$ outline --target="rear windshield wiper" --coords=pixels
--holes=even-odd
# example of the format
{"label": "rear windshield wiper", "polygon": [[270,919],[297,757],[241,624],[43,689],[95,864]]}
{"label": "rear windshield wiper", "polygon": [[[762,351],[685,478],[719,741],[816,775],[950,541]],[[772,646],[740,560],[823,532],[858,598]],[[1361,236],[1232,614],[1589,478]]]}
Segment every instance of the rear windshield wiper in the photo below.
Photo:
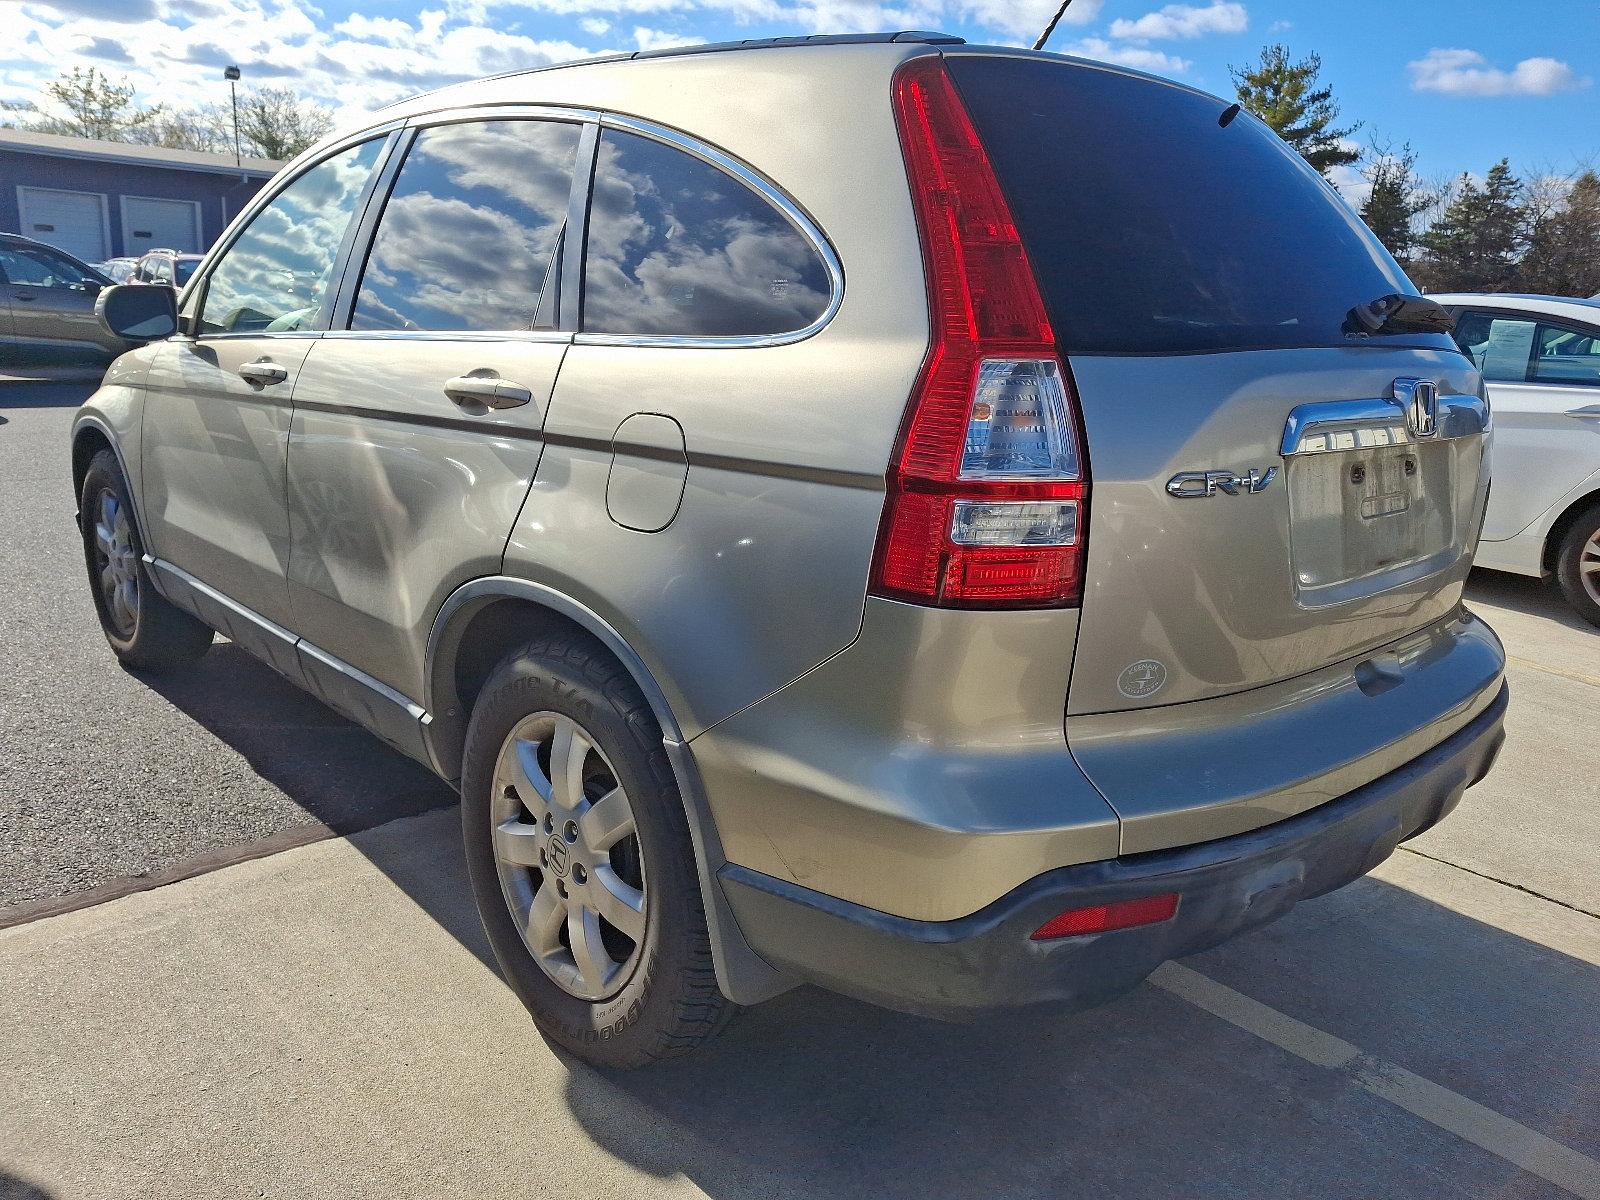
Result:
{"label": "rear windshield wiper", "polygon": [[1423,296],[1400,294],[1389,294],[1368,303],[1357,305],[1349,311],[1344,326],[1345,333],[1361,336],[1407,333],[1452,333],[1455,327],[1455,320],[1447,310],[1436,302]]}

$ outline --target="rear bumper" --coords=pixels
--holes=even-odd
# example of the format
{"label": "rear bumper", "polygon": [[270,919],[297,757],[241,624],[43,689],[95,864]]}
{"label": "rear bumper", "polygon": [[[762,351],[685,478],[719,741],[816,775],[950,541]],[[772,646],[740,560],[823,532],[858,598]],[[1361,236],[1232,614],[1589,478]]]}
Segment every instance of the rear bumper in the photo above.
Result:
{"label": "rear bumper", "polygon": [[[1280,917],[1300,900],[1320,895],[1360,877],[1385,859],[1399,843],[1426,830],[1452,811],[1466,789],[1487,774],[1502,744],[1508,692],[1503,685],[1492,703],[1461,730],[1396,770],[1303,814],[1220,840],[1060,868],[1037,876],[972,915],[949,921],[917,921],[876,911],[729,863],[718,873],[726,896],[748,944],[765,960],[795,976],[890,1008],[951,1018],[984,1009],[1050,1002],[1086,1008],[1132,989],[1163,961],[1197,952]],[[1031,932],[1063,910],[1168,892],[1181,894],[1176,916],[1160,924],[1045,942],[1030,941]]]}

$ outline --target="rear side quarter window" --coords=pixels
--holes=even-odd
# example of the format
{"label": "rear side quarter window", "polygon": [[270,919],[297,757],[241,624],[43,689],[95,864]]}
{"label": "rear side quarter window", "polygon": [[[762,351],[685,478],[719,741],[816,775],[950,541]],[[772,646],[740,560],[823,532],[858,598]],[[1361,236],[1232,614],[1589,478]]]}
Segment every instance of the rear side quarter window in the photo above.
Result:
{"label": "rear side quarter window", "polygon": [[679,147],[631,132],[608,128],[602,130],[595,168],[584,269],[582,332],[626,337],[739,338],[774,336],[804,331],[826,316],[832,297],[831,271],[816,245],[773,202],[733,175]]}

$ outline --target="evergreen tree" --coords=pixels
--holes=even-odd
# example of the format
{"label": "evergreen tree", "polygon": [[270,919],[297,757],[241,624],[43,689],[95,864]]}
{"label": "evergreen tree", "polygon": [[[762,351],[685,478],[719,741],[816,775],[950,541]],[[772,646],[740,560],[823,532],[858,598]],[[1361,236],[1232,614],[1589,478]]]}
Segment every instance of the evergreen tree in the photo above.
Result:
{"label": "evergreen tree", "polygon": [[1397,153],[1385,147],[1379,151],[1365,174],[1370,186],[1369,194],[1360,211],[1363,220],[1402,266],[1409,266],[1417,241],[1416,218],[1434,204],[1435,197],[1415,175],[1416,154],[1407,143]]}
{"label": "evergreen tree", "polygon": [[1291,63],[1286,45],[1264,46],[1259,62],[1247,68],[1229,67],[1241,105],[1262,119],[1324,176],[1332,167],[1354,163],[1360,156],[1359,151],[1344,145],[1344,140],[1359,127],[1335,128],[1339,112],[1330,88],[1318,85],[1322,59],[1315,53],[1297,63]]}
{"label": "evergreen tree", "polygon": [[1419,241],[1424,253],[1417,273],[1425,287],[1433,291],[1504,291],[1516,284],[1521,253],[1525,239],[1525,214],[1522,205],[1523,185],[1510,170],[1508,160],[1503,159],[1490,170],[1482,188],[1463,175],[1460,187],[1438,221],[1423,234]]}
{"label": "evergreen tree", "polygon": [[1586,170],[1576,178],[1559,206],[1534,218],[1529,231],[1527,252],[1522,260],[1519,286],[1533,292],[1563,296],[1588,297],[1600,292],[1600,179],[1593,170]]}

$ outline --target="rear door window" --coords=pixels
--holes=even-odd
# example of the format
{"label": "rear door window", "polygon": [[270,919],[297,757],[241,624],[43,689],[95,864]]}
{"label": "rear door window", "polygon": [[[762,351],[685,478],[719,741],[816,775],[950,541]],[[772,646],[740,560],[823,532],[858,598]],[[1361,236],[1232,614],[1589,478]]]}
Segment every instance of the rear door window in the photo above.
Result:
{"label": "rear door window", "polygon": [[357,330],[524,331],[537,327],[540,302],[567,213],[580,130],[578,123],[533,120],[502,120],[442,125],[421,130],[406,157],[379,222],[349,325]]}
{"label": "rear door window", "polygon": [[343,150],[308,169],[259,210],[208,275],[201,321],[201,334],[285,332],[311,327],[329,291],[340,245],[375,166],[385,139],[377,138]]}
{"label": "rear door window", "polygon": [[825,314],[832,294],[827,267],[814,245],[779,209],[740,180],[684,150],[647,137],[608,128],[602,131],[595,172],[584,270],[583,331],[600,334],[707,338],[776,335],[805,329]]}
{"label": "rear door window", "polygon": [[1542,323],[1538,327],[1532,361],[1532,379],[1541,382],[1600,387],[1600,332]]}
{"label": "rear door window", "polygon": [[1537,329],[1535,320],[1467,310],[1458,317],[1454,337],[1461,350],[1471,358],[1487,381],[1524,382],[1529,378],[1530,359],[1534,351]]}
{"label": "rear door window", "polygon": [[[1389,293],[1416,291],[1352,209],[1266,125],[1245,113],[1222,125],[1226,103],[1213,97],[1107,69],[1041,60],[958,54],[946,59],[1013,210],[1062,349],[1076,353],[1155,354],[1351,344],[1342,328],[1350,308]],[[1451,347],[1446,335],[1373,338],[1373,344]]]}

